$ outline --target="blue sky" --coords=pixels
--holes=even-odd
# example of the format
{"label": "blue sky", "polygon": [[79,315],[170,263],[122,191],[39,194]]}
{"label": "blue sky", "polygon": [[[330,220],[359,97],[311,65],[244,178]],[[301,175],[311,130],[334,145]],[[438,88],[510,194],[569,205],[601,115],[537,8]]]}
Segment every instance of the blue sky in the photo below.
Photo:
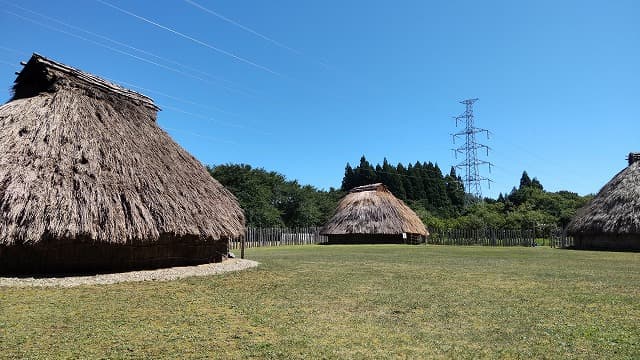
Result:
{"label": "blue sky", "polygon": [[517,184],[523,170],[538,178],[548,190],[569,190],[584,194],[595,192],[626,165],[625,156],[629,151],[640,151],[638,104],[640,93],[640,3],[636,1],[326,1],[170,0],[158,1],[91,0],[81,1],[0,1],[0,82],[6,91],[0,93],[1,102],[6,101],[20,61],[27,61],[31,51],[114,81],[152,97],[161,108],[157,123],[204,164],[243,163],[280,172],[292,179],[321,188],[339,187],[346,162],[357,163],[363,153],[372,162],[436,161],[444,171],[463,159],[453,157],[451,134],[458,131],[452,118],[465,110],[459,101],[471,97],[480,99],[475,106],[476,125],[491,130],[491,139],[479,138],[493,149],[486,159],[495,164],[490,175],[484,167],[480,173],[495,180],[490,189],[483,183],[483,195],[494,197]]}

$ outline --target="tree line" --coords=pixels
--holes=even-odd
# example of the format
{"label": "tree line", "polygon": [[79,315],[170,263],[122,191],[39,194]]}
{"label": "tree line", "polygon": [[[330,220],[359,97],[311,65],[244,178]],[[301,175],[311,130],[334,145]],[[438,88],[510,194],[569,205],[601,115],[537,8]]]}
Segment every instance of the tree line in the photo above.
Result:
{"label": "tree line", "polygon": [[552,229],[565,227],[577,210],[593,196],[581,196],[570,191],[548,192],[537,178],[531,178],[524,170],[519,184],[506,194],[499,194],[498,198],[475,199],[465,193],[462,180],[453,167],[445,176],[436,163],[415,161],[412,165],[390,164],[385,158],[382,164],[371,165],[363,155],[358,165],[354,167],[347,163],[340,189],[321,190],[309,185],[301,185],[295,180],[289,180],[282,174],[244,164],[230,164],[207,167],[210,174],[234,194],[245,212],[247,225],[259,227],[293,227],[322,226],[333,213],[340,199],[353,187],[381,182],[397,197],[406,202],[418,215],[429,229],[454,228],[474,229],[486,227],[502,229],[534,229],[538,236],[546,236]]}
{"label": "tree line", "polygon": [[444,218],[423,212],[421,217],[427,226],[434,228],[461,228],[472,229],[486,227],[504,229],[531,229],[540,237],[548,237],[553,230],[564,228],[579,209],[591,199],[594,195],[581,196],[576,193],[568,191],[549,192],[544,190],[543,185],[534,176],[532,180],[524,170],[519,185],[515,187],[507,194],[500,194],[496,199],[486,198],[481,202],[477,202],[465,208],[459,216],[452,218]]}
{"label": "tree line", "polygon": [[321,190],[309,185],[301,185],[295,180],[287,180],[285,176],[279,173],[258,168],[253,168],[249,165],[243,164],[228,164],[206,167],[210,174],[236,196],[245,213],[247,225],[257,227],[287,227],[291,228],[313,226],[321,226],[329,219],[343,193],[333,188],[328,191]]}

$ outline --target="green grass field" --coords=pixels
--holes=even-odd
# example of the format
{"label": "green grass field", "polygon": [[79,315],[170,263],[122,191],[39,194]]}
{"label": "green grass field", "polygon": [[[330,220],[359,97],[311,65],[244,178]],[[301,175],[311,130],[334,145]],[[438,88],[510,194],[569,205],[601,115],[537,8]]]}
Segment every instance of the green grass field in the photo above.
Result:
{"label": "green grass field", "polygon": [[315,246],[249,249],[246,257],[263,263],[259,268],[236,273],[168,282],[152,282],[70,288],[0,288],[0,358],[301,358],[313,359],[328,358],[594,358],[640,358],[640,253],[622,253],[557,250],[546,248],[503,248],[391,245],[387,246]]}

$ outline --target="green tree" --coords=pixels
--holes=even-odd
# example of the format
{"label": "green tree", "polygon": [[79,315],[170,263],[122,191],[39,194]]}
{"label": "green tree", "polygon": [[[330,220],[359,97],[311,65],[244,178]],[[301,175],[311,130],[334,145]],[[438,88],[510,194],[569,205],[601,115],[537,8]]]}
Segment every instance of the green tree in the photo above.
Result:
{"label": "green tree", "polygon": [[523,171],[520,181],[519,189],[523,189],[523,188],[531,186],[532,181],[531,180],[526,171]]}
{"label": "green tree", "polygon": [[242,164],[238,165],[229,164],[210,167],[208,169],[212,176],[216,179],[235,195],[244,211],[248,226],[265,227],[276,227],[280,226],[293,227],[322,226],[334,210],[340,197],[344,193],[331,189],[325,192],[308,185],[302,186],[296,181],[289,181],[281,174],[260,169],[254,169],[250,166]]}
{"label": "green tree", "polygon": [[364,155],[363,155],[360,160],[358,167],[354,169],[355,177],[354,186],[359,186],[366,185],[378,182],[378,177],[373,167],[366,159]]}
{"label": "green tree", "polygon": [[[374,168],[363,156],[358,167],[352,171],[360,176],[360,184],[380,181],[384,183],[395,196],[406,201],[408,205],[416,211],[425,223],[437,226],[444,225],[468,228],[483,227],[492,227],[518,229],[536,229],[537,235],[543,235],[549,232],[552,227],[566,226],[577,210],[587,202],[590,197],[583,197],[567,191],[555,193],[547,192],[535,176],[532,180],[524,170],[519,185],[506,194],[500,193],[496,200],[488,198],[483,202],[466,193],[462,179],[456,173],[455,167],[451,167],[450,172],[444,177],[438,165],[430,162],[417,162],[406,167],[400,162],[395,167],[385,159],[381,165],[377,164]],[[371,180],[368,168],[377,176],[377,181]],[[343,184],[347,181],[348,168],[346,169]],[[465,203],[474,205],[465,207]]]}
{"label": "green tree", "polygon": [[420,162],[416,160],[416,162],[408,171],[409,177],[413,191],[413,199],[423,199],[427,196],[424,186],[424,181],[423,181],[425,174],[425,170]]}
{"label": "green tree", "polygon": [[344,177],[343,177],[341,189],[344,191],[348,191],[354,187],[355,179],[355,174],[350,164],[348,162],[345,168],[345,170]]}
{"label": "green tree", "polygon": [[449,213],[450,216],[455,215],[460,213],[464,207],[465,193],[464,186],[461,178],[458,177],[455,170],[455,167],[452,166],[449,174],[445,178],[445,182],[446,192],[450,203],[452,207]]}
{"label": "green tree", "polygon": [[250,165],[241,164],[239,165],[222,165],[208,168],[211,175],[235,195],[244,211],[247,224],[252,226],[267,227],[283,226],[284,223],[281,218],[281,211],[276,207],[271,182],[267,179],[271,176],[267,172],[261,169],[252,169]]}
{"label": "green tree", "polygon": [[389,164],[386,158],[383,161],[383,162],[381,175],[385,175],[381,180],[389,190],[393,194],[397,197],[402,199],[406,199],[406,194],[401,177],[398,173],[396,167]]}
{"label": "green tree", "polygon": [[544,189],[542,185],[539,180],[535,177],[531,180],[531,187],[536,188],[540,190],[542,190]]}
{"label": "green tree", "polygon": [[402,163],[398,163],[396,170],[399,176],[402,183],[402,186],[404,190],[404,194],[395,195],[399,197],[403,200],[410,199],[414,199],[414,191],[407,170]]}

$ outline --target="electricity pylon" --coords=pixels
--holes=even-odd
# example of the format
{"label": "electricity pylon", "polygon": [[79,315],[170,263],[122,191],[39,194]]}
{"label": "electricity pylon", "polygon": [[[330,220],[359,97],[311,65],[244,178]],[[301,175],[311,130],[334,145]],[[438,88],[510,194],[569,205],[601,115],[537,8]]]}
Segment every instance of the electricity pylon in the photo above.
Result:
{"label": "electricity pylon", "polygon": [[486,133],[488,140],[490,132],[486,129],[479,128],[474,126],[473,104],[479,99],[475,98],[461,101],[460,103],[466,106],[464,114],[454,117],[457,127],[459,122],[464,123],[464,129],[458,133],[452,134],[454,145],[456,138],[461,137],[465,139],[464,145],[457,148],[452,149],[457,159],[457,154],[465,154],[465,160],[454,166],[458,169],[464,169],[465,173],[463,180],[467,193],[472,195],[477,199],[482,200],[481,181],[487,181],[490,188],[491,179],[481,176],[479,170],[479,165],[488,165],[490,173],[492,164],[489,161],[478,159],[478,149],[485,149],[487,157],[490,149],[487,145],[477,142],[475,135],[479,133]]}

